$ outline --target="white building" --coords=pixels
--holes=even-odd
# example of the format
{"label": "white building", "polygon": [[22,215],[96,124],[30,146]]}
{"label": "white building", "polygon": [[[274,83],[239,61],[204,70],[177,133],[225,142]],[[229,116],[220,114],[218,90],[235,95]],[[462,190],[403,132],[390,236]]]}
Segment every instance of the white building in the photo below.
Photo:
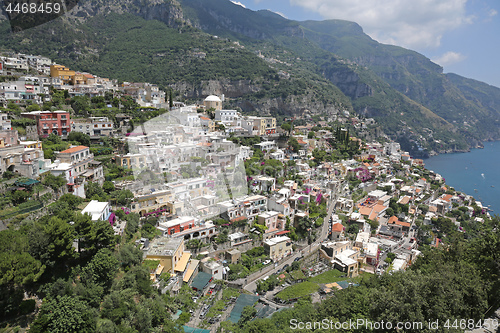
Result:
{"label": "white building", "polygon": [[0,131],[5,130],[11,130],[12,126],[11,124],[11,120],[9,118],[8,120],[8,115],[3,113],[0,113]]}
{"label": "white building", "polygon": [[221,122],[225,125],[229,125],[235,120],[239,117],[237,111],[235,110],[216,110],[215,113],[215,120]]}
{"label": "white building", "polygon": [[87,212],[91,217],[92,221],[96,221],[101,220],[106,221],[108,220],[111,213],[110,209],[110,205],[109,202],[100,202],[96,200],[92,200],[82,211],[82,215],[86,214]]}
{"label": "white building", "polygon": [[293,250],[292,249],[292,243],[289,237],[285,236],[276,237],[267,239],[263,242],[265,251],[270,257],[270,259],[274,261],[279,260],[291,254]]}

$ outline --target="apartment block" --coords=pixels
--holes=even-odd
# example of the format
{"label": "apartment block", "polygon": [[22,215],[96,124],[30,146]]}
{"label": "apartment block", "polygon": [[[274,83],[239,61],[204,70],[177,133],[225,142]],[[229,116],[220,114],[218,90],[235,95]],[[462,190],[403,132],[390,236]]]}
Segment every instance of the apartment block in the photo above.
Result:
{"label": "apartment block", "polygon": [[70,116],[69,112],[60,110],[61,111],[37,111],[22,113],[21,116],[27,118],[36,120],[37,126],[38,135],[44,137],[48,136],[50,134],[54,134],[60,136],[65,136],[69,134],[71,130],[70,123]]}

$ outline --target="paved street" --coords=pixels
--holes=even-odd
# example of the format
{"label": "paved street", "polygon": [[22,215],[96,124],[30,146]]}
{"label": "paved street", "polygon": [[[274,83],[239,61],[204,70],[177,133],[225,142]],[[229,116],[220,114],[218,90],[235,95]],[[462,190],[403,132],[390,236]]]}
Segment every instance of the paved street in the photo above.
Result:
{"label": "paved street", "polygon": [[309,245],[301,250],[297,251],[290,256],[283,260],[279,262],[279,264],[274,267],[271,265],[263,269],[260,273],[256,275],[246,279],[242,279],[244,289],[253,293],[256,291],[257,285],[256,283],[260,278],[271,275],[282,269],[286,265],[291,265],[296,258],[306,256],[310,253],[315,251],[319,248],[321,243],[328,237],[328,225],[330,222],[330,218],[332,214],[337,201],[337,195],[333,194],[328,207],[326,216],[320,232],[315,242]]}

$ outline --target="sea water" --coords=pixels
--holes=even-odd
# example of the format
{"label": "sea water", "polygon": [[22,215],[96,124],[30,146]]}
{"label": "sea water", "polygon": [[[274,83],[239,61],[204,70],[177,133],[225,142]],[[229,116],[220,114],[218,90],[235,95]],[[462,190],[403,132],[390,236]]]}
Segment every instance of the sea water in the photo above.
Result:
{"label": "sea water", "polygon": [[500,214],[500,141],[494,142],[484,142],[484,149],[473,149],[468,153],[461,153],[443,154],[429,158],[424,161],[426,168],[439,174],[445,178],[446,184],[460,191],[472,196],[484,206],[488,206],[493,210],[493,214]]}

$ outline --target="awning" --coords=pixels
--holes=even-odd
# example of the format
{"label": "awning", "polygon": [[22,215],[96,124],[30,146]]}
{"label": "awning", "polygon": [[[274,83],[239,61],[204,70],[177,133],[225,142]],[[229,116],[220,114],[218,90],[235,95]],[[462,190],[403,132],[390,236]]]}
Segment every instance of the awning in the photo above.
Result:
{"label": "awning", "polygon": [[182,256],[175,266],[174,270],[178,272],[184,272],[187,266],[189,260],[191,256],[191,253],[189,252],[184,252]]}
{"label": "awning", "polygon": [[188,269],[184,277],[183,276],[183,281],[184,283],[188,283],[190,279],[194,272],[194,269]]}
{"label": "awning", "polygon": [[161,274],[164,268],[164,266],[160,265],[159,264],[155,272],[155,273],[157,276]]}
{"label": "awning", "polygon": [[86,177],[90,177],[94,175],[94,171],[93,170],[89,170],[85,172],[82,176]]}
{"label": "awning", "polygon": [[212,279],[212,277],[210,274],[203,272],[198,272],[198,273],[193,280],[191,284],[191,287],[196,290],[201,291],[205,288]]}

